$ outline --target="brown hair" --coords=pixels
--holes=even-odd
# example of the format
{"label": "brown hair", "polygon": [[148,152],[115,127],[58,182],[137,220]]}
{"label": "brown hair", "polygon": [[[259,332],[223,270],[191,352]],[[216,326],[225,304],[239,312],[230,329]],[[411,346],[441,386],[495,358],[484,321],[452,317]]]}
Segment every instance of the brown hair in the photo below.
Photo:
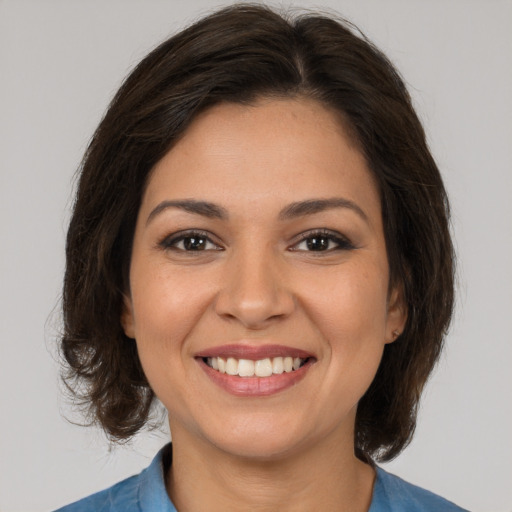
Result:
{"label": "brown hair", "polygon": [[315,99],[343,116],[357,140],[379,185],[392,284],[402,286],[408,315],[404,331],[395,343],[387,345],[376,377],[358,405],[355,432],[355,450],[361,458],[383,460],[394,458],[409,442],[414,431],[418,403],[423,387],[439,356],[453,306],[453,250],[448,227],[449,207],[441,176],[427,146],[423,129],[401,78],[386,57],[348,23],[312,13],[287,19],[266,7],[240,4],[215,12],[161,44],[134,69],[115,96],[94,135],[84,158],[66,246],[67,262],[63,294],[64,331],[61,350],[66,362],[64,380],[113,440],[128,439],[147,423],[154,395],[144,375],[134,341],[126,337],[120,323],[124,293],[128,288],[128,273],[134,227],[144,188],[153,167],[170,149],[198,113],[219,102],[250,103],[263,96],[294,97],[298,95]]}

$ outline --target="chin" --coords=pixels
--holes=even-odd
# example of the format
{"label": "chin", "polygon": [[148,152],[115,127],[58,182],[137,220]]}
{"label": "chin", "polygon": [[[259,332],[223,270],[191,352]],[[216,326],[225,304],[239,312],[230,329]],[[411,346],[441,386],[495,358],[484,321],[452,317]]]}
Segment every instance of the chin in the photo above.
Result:
{"label": "chin", "polygon": [[218,443],[217,447],[231,456],[256,462],[275,462],[286,458],[292,456],[301,450],[287,435],[280,438],[275,436],[272,438],[262,435],[260,436],[256,435],[249,438],[233,438],[222,440]]}
{"label": "chin", "polygon": [[250,418],[245,417],[239,421],[228,420],[215,426],[209,425],[208,431],[204,433],[206,439],[218,449],[233,456],[262,462],[282,460],[302,451],[313,436],[306,430],[304,423],[295,423],[288,418],[275,419],[275,415],[254,415]]}

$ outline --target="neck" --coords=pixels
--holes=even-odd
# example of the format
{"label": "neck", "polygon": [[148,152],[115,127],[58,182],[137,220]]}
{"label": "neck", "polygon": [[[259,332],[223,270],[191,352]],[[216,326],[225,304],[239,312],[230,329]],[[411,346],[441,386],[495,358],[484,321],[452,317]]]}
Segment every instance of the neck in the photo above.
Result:
{"label": "neck", "polygon": [[346,446],[328,437],[308,449],[266,460],[257,460],[241,457],[228,453],[205,441],[192,438],[189,433],[173,426],[173,464],[166,479],[168,491],[177,509],[181,512],[204,510],[211,512],[230,510],[265,512],[279,510],[285,512],[291,511],[295,512],[317,510],[343,512],[367,512],[370,507],[375,474],[372,468],[355,457],[352,443]]}

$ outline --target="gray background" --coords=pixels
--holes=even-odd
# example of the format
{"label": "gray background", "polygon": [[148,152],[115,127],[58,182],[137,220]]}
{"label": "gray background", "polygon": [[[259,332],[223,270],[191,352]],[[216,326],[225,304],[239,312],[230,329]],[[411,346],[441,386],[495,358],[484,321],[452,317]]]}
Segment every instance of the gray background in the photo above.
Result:
{"label": "gray background", "polygon": [[[60,391],[54,343],[59,324],[58,301],[63,270],[64,238],[71,200],[72,177],[88,141],[110,98],[130,68],[160,41],[218,4],[206,1],[60,0],[0,0],[0,308],[0,511],[46,511],[100,489],[143,468],[166,439],[165,432],[143,433],[129,447],[110,450],[101,432],[80,428],[63,420],[63,414],[76,419]],[[512,371],[512,121],[512,2],[495,0],[325,0],[320,3],[303,0],[300,6],[332,8],[359,25],[393,60],[405,77],[428,133],[431,146],[444,175],[452,201],[454,234],[459,256],[458,310],[442,361],[426,391],[416,437],[409,449],[387,468],[474,511],[512,511]]]}

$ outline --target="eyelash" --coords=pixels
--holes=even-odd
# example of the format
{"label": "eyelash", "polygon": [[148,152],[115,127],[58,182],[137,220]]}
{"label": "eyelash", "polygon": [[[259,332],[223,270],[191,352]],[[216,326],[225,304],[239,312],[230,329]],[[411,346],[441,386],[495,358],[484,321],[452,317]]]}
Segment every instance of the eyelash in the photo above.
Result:
{"label": "eyelash", "polygon": [[[325,253],[331,253],[334,251],[346,251],[355,249],[354,244],[347,238],[339,233],[324,229],[318,229],[303,233],[299,236],[299,240],[293,244],[289,250],[296,252]],[[218,244],[212,241],[210,233],[200,230],[189,230],[187,231],[179,232],[164,238],[158,245],[160,247],[165,250],[171,250],[185,254],[187,253],[192,254],[210,250],[221,251],[224,249]],[[179,249],[176,244],[192,238],[198,238],[204,240],[205,245],[212,244],[217,248],[214,249],[188,250],[184,247]],[[310,250],[297,249],[298,245],[316,238],[327,239],[328,245],[326,249],[316,251]],[[329,247],[331,241],[337,246],[335,247]]]}
{"label": "eyelash", "polygon": [[[346,237],[339,233],[324,229],[305,232],[301,234],[298,241],[291,247],[296,247],[304,242],[317,238],[322,238],[335,243],[336,247],[318,251],[306,251],[304,252],[330,253],[334,251],[346,250],[351,250],[355,249],[354,244]],[[299,251],[299,249],[290,249],[294,251]]]}
{"label": "eyelash", "polygon": [[[205,231],[199,230],[189,230],[176,233],[172,235],[165,237],[158,245],[165,250],[172,250],[177,251],[183,253],[188,253],[203,252],[200,250],[188,250],[185,248],[178,248],[177,245],[179,242],[183,242],[187,239],[197,238],[205,240],[207,245],[209,243],[214,245],[218,248],[213,250],[222,251],[223,249],[219,247],[220,246],[211,240],[211,234]],[[211,250],[213,249],[205,249],[207,250]]]}

